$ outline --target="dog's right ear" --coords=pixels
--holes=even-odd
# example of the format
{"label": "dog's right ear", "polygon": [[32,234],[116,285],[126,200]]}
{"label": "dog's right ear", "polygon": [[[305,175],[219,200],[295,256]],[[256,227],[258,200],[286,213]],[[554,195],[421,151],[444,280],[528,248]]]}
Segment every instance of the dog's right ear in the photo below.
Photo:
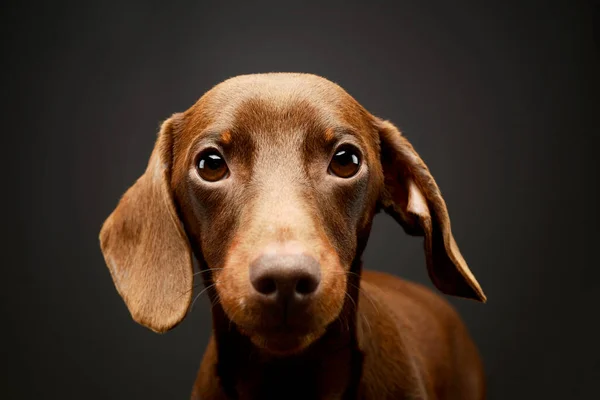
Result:
{"label": "dog's right ear", "polygon": [[181,114],[176,114],[163,123],[145,173],[137,181],[124,195],[113,212],[104,223],[100,233],[100,242],[105,261],[111,273],[115,286],[125,302],[134,320],[156,332],[164,332],[176,326],[185,316],[191,300],[193,276],[192,269],[192,253],[181,223],[176,211],[170,186],[173,132],[181,118]]}

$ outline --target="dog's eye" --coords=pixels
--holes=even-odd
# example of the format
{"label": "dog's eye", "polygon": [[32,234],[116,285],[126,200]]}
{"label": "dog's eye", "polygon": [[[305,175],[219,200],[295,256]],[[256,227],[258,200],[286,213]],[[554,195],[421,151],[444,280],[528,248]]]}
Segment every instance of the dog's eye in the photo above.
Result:
{"label": "dog's eye", "polygon": [[342,178],[349,178],[356,174],[359,169],[361,160],[359,151],[354,146],[348,145],[342,145],[336,150],[329,166],[329,169],[331,173]]}
{"label": "dog's eye", "polygon": [[209,149],[200,155],[197,166],[200,177],[206,181],[213,182],[220,180],[227,176],[228,172],[228,168],[222,155],[214,149]]}

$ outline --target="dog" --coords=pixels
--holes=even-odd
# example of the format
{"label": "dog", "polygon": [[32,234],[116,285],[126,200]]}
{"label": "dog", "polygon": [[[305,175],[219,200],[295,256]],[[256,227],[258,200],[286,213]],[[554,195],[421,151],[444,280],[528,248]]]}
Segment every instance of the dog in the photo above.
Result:
{"label": "dog", "polygon": [[427,270],[435,287],[445,294],[485,302],[485,294],[463,258],[452,235],[448,210],[433,176],[409,142],[392,123],[372,115],[338,85],[317,75],[294,73],[271,73],[236,76],[216,85],[185,112],[174,114],[163,122],[145,173],[128,189],[100,231],[100,247],[116,287],[135,321],[161,334],[178,325],[188,313],[193,291],[193,262],[196,258],[205,288],[212,305],[212,334],[193,387],[191,399],[442,399],[479,400],[485,397],[484,373],[479,353],[460,317],[445,299],[427,288],[381,272],[363,270],[361,261],[375,214],[382,210],[392,216],[409,236],[423,236]]}

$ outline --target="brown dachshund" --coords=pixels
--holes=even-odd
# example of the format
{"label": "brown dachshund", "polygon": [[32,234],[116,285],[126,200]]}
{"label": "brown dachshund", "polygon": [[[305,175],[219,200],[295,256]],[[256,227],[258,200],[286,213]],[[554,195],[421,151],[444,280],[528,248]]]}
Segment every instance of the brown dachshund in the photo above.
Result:
{"label": "brown dachshund", "polygon": [[175,114],[163,123],[145,173],[128,189],[100,232],[101,248],[113,279],[134,320],[156,332],[166,332],[178,324],[188,312],[193,290],[193,257],[197,258],[212,306],[213,333],[191,394],[193,399],[441,399],[479,400],[485,397],[484,373],[478,352],[459,316],[444,299],[423,287],[386,274],[362,270],[361,259],[375,214],[381,209],[393,216],[409,235],[423,236],[429,276],[440,292],[485,302],[485,295],[464,260],[453,237],[446,205],[430,172],[406,138],[391,123],[373,116],[339,86],[321,77],[307,74],[275,73],[234,77],[214,87],[186,112]]}

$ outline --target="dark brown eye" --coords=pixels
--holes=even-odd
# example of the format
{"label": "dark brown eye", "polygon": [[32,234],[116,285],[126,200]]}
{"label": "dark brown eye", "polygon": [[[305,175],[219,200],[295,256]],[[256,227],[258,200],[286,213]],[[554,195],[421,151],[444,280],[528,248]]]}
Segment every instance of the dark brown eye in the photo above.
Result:
{"label": "dark brown eye", "polygon": [[342,178],[350,178],[358,172],[360,165],[360,153],[354,146],[348,145],[341,145],[335,152],[328,169],[335,175]]}
{"label": "dark brown eye", "polygon": [[197,166],[200,177],[206,181],[213,182],[220,180],[227,176],[229,170],[222,155],[216,149],[210,149],[203,152],[199,157]]}

